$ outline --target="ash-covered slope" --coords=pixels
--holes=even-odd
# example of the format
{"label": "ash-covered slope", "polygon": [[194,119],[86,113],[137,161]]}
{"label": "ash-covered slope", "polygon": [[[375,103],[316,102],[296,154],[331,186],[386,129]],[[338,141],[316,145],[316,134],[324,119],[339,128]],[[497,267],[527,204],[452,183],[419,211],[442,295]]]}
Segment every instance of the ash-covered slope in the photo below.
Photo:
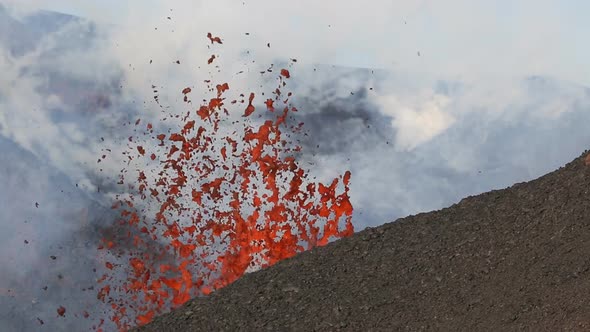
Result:
{"label": "ash-covered slope", "polygon": [[301,254],[266,269],[247,275],[207,298],[194,299],[178,310],[158,318],[137,331],[226,331],[295,330],[300,331],[347,330],[351,331],[392,330],[494,331],[505,330],[578,330],[590,328],[590,169],[584,162],[585,154],[555,171],[532,181],[466,198],[448,208],[407,217],[375,228],[366,229],[353,236]]}

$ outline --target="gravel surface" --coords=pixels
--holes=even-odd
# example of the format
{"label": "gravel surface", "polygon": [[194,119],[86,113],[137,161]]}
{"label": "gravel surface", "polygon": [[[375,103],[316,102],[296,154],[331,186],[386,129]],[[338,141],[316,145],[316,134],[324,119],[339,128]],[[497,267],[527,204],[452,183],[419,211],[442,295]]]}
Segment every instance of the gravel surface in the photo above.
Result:
{"label": "gravel surface", "polygon": [[350,237],[300,254],[261,271],[249,274],[206,298],[193,299],[179,309],[159,317],[135,331],[397,331],[521,331],[582,331],[590,328],[590,166],[585,166],[585,154],[555,171],[532,181],[466,198],[445,209],[411,216],[357,233]]}

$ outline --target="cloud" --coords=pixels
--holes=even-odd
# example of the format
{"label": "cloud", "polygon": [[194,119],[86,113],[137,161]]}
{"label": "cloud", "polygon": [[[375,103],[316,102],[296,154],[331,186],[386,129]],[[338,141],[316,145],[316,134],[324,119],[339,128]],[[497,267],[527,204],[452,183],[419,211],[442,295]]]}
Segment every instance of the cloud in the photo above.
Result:
{"label": "cloud", "polygon": [[[132,6],[124,10],[125,19],[102,29],[100,37],[87,49],[71,49],[47,60],[42,46],[28,56],[28,60],[8,58],[3,61],[14,73],[29,64],[43,64],[43,68],[56,68],[61,75],[104,84],[104,94],[119,96],[111,110],[77,119],[91,122],[84,126],[74,122],[55,124],[47,113],[32,110],[25,116],[14,116],[4,128],[40,127],[36,136],[15,129],[10,135],[30,150],[41,151],[65,172],[73,174],[92,191],[96,191],[97,167],[84,166],[95,162],[104,145],[98,143],[99,133],[137,116],[156,123],[162,112],[153,102],[136,107],[153,98],[152,84],[156,86],[161,102],[175,109],[183,108],[179,92],[186,86],[194,86],[195,101],[204,96],[202,79],[212,76],[216,82],[231,82],[229,95],[249,91],[258,93],[275,83],[270,76],[260,76],[258,72],[289,58],[297,58],[291,86],[308,114],[304,119],[320,146],[314,150],[325,175],[345,170],[341,162],[352,158],[346,153],[379,151],[381,142],[386,142],[387,163],[397,157],[402,158],[455,132],[472,113],[477,113],[481,120],[479,136],[489,136],[494,124],[501,125],[563,118],[577,103],[585,102],[584,90],[565,83],[548,88],[521,81],[527,75],[546,74],[541,80],[550,81],[551,76],[569,80],[571,70],[555,64],[572,46],[561,24],[566,18],[549,2],[537,3],[537,15],[523,16],[532,3],[476,5],[465,1],[455,1],[444,5],[428,1],[405,4],[373,3],[369,6],[353,3],[335,5],[331,2],[299,2],[286,9],[274,2],[180,1],[173,3],[155,1],[149,6]],[[62,96],[36,94],[44,79],[31,75],[20,79],[19,94],[13,93],[11,109],[33,104],[40,110],[63,105]],[[377,66],[393,69],[392,74],[363,72],[354,68],[338,70],[316,63],[338,63],[342,53],[354,53],[364,49]],[[476,165],[472,151],[463,156],[450,155],[443,165],[462,172]],[[120,143],[126,135],[113,133],[109,147],[122,150],[127,146]],[[205,36],[209,31],[222,37],[224,45],[212,47]],[[115,167],[123,158],[103,162],[100,167],[116,173]],[[52,45],[66,29],[45,38],[41,45]],[[544,39],[559,42],[561,46],[542,49]],[[212,53],[218,55],[213,65],[205,65]],[[456,137],[450,145],[464,144]],[[501,22],[502,13],[512,13]],[[119,111],[129,105],[129,114]],[[73,28],[80,29],[82,23],[75,22]],[[92,15],[106,15],[107,11],[100,11]],[[365,165],[361,170],[375,171]],[[308,142],[309,148],[319,145]],[[393,59],[394,67],[386,62]],[[510,30],[517,33],[503,35]]]}
{"label": "cloud", "polygon": [[[401,101],[394,95],[389,95],[381,96],[375,93],[373,95],[379,109],[385,114],[393,118],[390,125],[397,131],[396,140],[396,148],[410,150],[432,139],[450,127],[454,121],[453,117],[444,109],[450,102],[449,98],[443,95],[433,93],[429,96],[416,96],[417,101],[411,101],[405,103]],[[414,104],[417,102],[421,104]]]}
{"label": "cloud", "polygon": [[[86,14],[89,18],[99,20],[111,19],[113,24],[136,27],[133,38],[124,37],[130,44],[146,41],[141,36],[149,35],[149,39],[156,42],[145,43],[141,49],[156,48],[166,50],[165,44],[177,42],[186,34],[197,36],[206,28],[227,38],[229,47],[248,45],[262,62],[262,56],[297,57],[307,63],[323,63],[349,65],[365,64],[369,66],[416,72],[434,73],[438,76],[468,78],[483,75],[517,76],[533,74],[559,77],[583,84],[589,84],[585,61],[590,55],[590,48],[579,41],[584,39],[580,32],[588,29],[588,23],[580,13],[589,8],[585,2],[521,1],[517,3],[504,0],[486,4],[462,0],[448,1],[444,3],[433,1],[394,2],[379,0],[371,3],[303,0],[288,6],[272,1],[162,1],[152,0],[147,3],[139,1],[116,3],[108,1],[101,5],[90,1],[57,3],[56,8],[70,8],[73,12]],[[157,38],[153,30],[158,25],[160,36],[174,28],[176,35],[166,34],[166,40]],[[29,7],[50,5],[43,1],[27,0]],[[248,39],[243,38],[245,32],[252,32]],[[16,7],[20,1],[10,1]],[[265,47],[271,41],[271,49]]]}

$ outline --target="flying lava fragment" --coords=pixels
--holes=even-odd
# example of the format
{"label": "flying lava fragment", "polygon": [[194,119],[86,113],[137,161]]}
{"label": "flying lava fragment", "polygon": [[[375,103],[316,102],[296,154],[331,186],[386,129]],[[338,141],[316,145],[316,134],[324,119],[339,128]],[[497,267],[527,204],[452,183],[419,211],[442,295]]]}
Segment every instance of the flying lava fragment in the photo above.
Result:
{"label": "flying lava fragment", "polygon": [[209,32],[207,35],[207,36],[210,40],[212,45],[213,44],[215,43],[222,44],[223,44],[220,38],[221,37],[214,37],[213,38],[212,33]]}

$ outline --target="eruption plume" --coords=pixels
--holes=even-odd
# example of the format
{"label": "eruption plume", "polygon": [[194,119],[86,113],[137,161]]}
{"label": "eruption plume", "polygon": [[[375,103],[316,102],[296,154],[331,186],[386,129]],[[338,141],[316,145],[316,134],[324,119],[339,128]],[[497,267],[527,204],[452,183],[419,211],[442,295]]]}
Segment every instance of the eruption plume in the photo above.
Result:
{"label": "eruption plume", "polygon": [[[301,252],[353,234],[352,215],[353,209],[348,196],[351,174],[349,170],[328,184],[311,182],[296,160],[302,148],[288,138],[302,131],[303,123],[294,124],[289,113],[298,111],[290,102],[291,92],[283,93],[291,74],[287,68],[282,68],[277,78],[277,87],[264,102],[266,109],[258,109],[254,103],[257,96],[253,92],[228,101],[226,95],[231,89],[230,83],[215,84],[209,80],[205,81],[207,91],[214,95],[195,110],[190,96],[193,89],[188,87],[179,92],[190,111],[174,115],[180,122],[176,131],[159,134],[151,123],[143,124],[137,118],[135,126],[144,128],[140,137],[128,138],[134,144],[127,153],[127,167],[121,171],[119,185],[127,185],[126,194],[117,196],[112,208],[120,214],[118,229],[105,233],[99,251],[104,263],[104,272],[99,280],[98,298],[112,307],[110,318],[122,332],[137,324],[142,325],[151,321],[154,316],[181,305],[193,297],[206,295],[233,282],[248,272],[267,267]],[[258,123],[253,118],[263,112],[273,113],[274,119]],[[221,39],[208,33],[211,44],[222,44]],[[227,132],[229,122],[234,128],[241,124],[243,131]],[[127,182],[130,173],[135,175]]]}

